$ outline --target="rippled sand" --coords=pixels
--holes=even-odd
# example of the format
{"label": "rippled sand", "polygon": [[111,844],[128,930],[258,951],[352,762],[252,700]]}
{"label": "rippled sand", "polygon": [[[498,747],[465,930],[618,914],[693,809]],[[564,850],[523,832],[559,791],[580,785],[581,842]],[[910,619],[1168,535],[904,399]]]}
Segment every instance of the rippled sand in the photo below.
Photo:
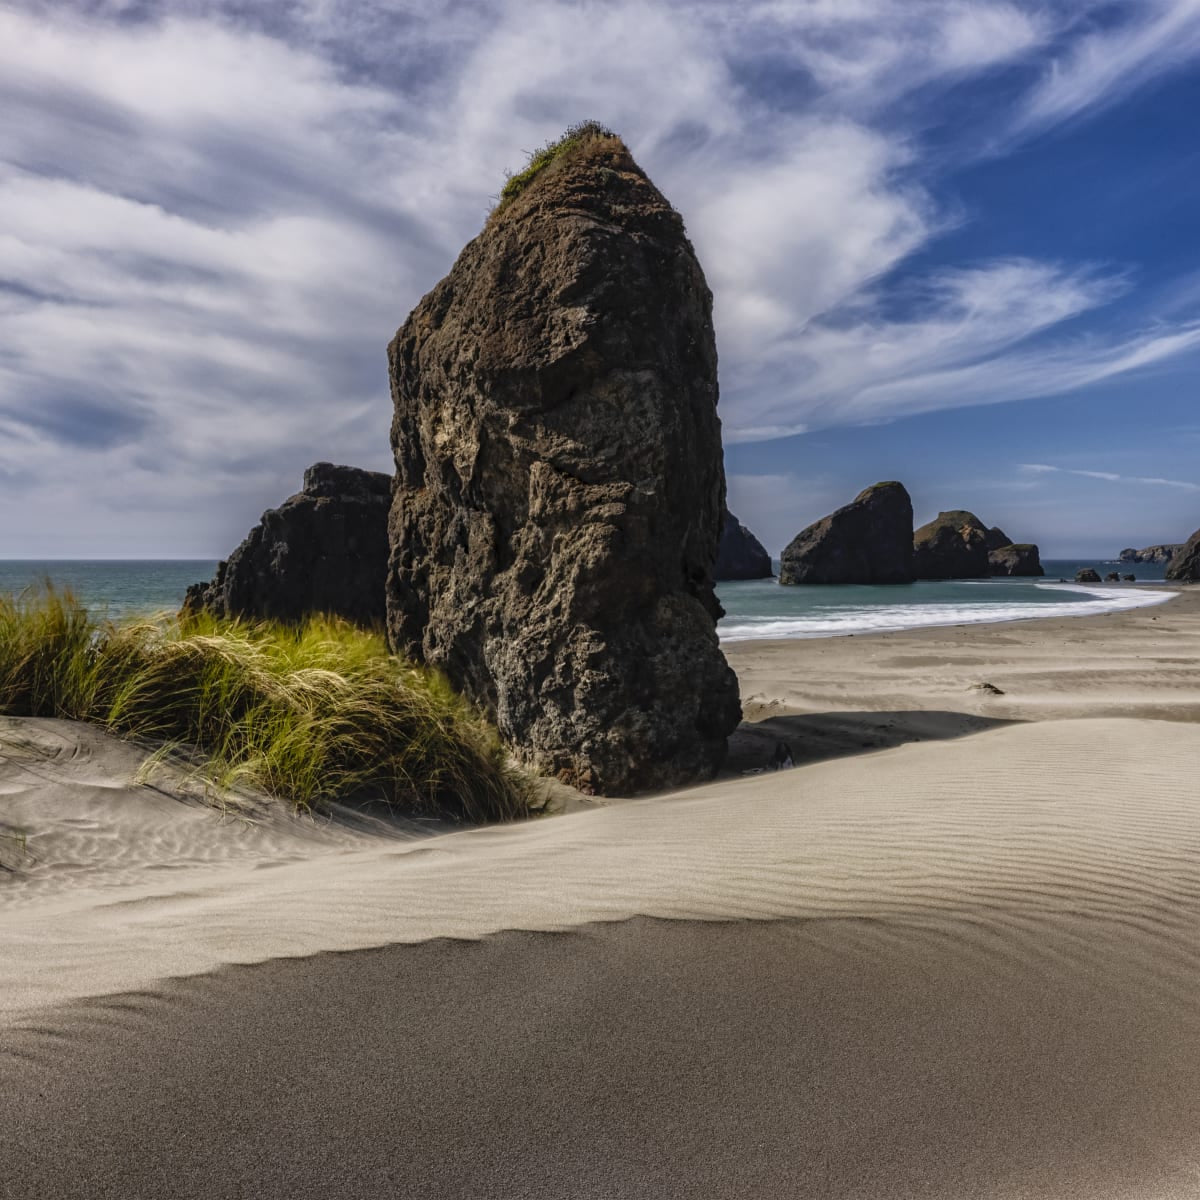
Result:
{"label": "rippled sand", "polygon": [[859,639],[740,649],[733,659],[769,735],[742,737],[736,767],[748,770],[774,733],[814,731],[812,760],[789,772],[731,777],[674,795],[598,805],[527,825],[443,834],[350,818],[315,824],[264,808],[247,821],[128,784],[139,758],[131,749],[56,722],[0,729],[0,814],[28,825],[27,860],[0,850],[0,1065],[7,1083],[0,1099],[5,1195],[160,1195],[166,1170],[173,1195],[724,1196],[1150,1198],[1200,1195],[1200,723],[1200,606],[1190,593],[1156,614]]}

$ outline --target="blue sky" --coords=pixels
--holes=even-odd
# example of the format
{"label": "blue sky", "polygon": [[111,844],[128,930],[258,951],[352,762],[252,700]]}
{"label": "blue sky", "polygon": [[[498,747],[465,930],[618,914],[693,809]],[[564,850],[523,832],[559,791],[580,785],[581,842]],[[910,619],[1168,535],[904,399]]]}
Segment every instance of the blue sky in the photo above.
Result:
{"label": "blue sky", "polygon": [[970,508],[1051,556],[1111,554],[1125,545],[1186,538],[1200,523],[1200,231],[1200,140],[1200,0],[794,0],[602,2],[354,0],[94,0],[0,3],[0,501],[0,557],[215,557],[228,552],[264,508],[295,490],[305,466],[321,457],[388,469],[386,341],[480,226],[506,172],[571,121],[594,117],[616,128],[684,217],[714,292],[731,508],[776,551],[800,528],[878,478],[902,478],[923,521],[941,508]]}

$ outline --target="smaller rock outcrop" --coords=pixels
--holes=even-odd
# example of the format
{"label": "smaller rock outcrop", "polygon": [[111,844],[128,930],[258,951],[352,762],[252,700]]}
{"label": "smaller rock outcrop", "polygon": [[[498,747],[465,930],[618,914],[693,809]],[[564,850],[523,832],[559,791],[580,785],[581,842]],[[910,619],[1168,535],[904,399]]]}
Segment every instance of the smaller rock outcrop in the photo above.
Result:
{"label": "smaller rock outcrop", "polygon": [[713,572],[714,581],[772,578],[773,573],[770,555],[751,531],[726,509],[724,514],[716,562]]}
{"label": "smaller rock outcrop", "polygon": [[1182,543],[1175,544],[1160,544],[1146,547],[1142,549],[1126,548],[1121,551],[1119,557],[1121,562],[1164,564],[1170,562],[1186,545]]}
{"label": "smaller rock outcrop", "polygon": [[1102,582],[1101,578],[1095,570],[1090,568],[1084,568],[1077,572],[1075,579],[1076,583],[1098,583]]}
{"label": "smaller rock outcrop", "polygon": [[1133,574],[1125,574],[1121,576],[1123,582],[1136,582],[1136,576]]}
{"label": "smaller rock outcrop", "polygon": [[1105,575],[1105,582],[1120,582],[1120,573],[1113,571],[1115,572],[1110,572]]}
{"label": "smaller rock outcrop", "polygon": [[861,492],[854,501],[800,531],[781,555],[780,584],[789,585],[814,584],[905,584],[913,581],[912,505],[910,495],[901,483],[890,481],[875,484]]}
{"label": "smaller rock outcrop", "polygon": [[990,549],[988,555],[988,574],[992,576],[1008,576],[1039,577],[1044,575],[1044,570],[1041,566],[1038,547],[1033,544],[1017,544],[1009,543],[994,549]]}
{"label": "smaller rock outcrop", "polygon": [[303,490],[267,513],[228,559],[219,564],[214,580],[189,587],[184,611],[207,611],[216,616],[297,621],[318,613],[338,616],[361,626],[382,627],[385,619],[385,585],[388,550],[387,522],[391,499],[390,475],[320,462],[306,470]]}
{"label": "smaller rock outcrop", "polygon": [[989,540],[995,541],[994,535],[1005,536],[999,530],[989,531],[973,513],[963,510],[939,512],[936,518],[920,528],[913,535],[914,551],[913,562],[915,577],[922,580],[932,580],[986,577],[989,573]]}
{"label": "smaller rock outcrop", "polygon": [[1172,556],[1164,575],[1168,581],[1181,582],[1200,582],[1200,529]]}

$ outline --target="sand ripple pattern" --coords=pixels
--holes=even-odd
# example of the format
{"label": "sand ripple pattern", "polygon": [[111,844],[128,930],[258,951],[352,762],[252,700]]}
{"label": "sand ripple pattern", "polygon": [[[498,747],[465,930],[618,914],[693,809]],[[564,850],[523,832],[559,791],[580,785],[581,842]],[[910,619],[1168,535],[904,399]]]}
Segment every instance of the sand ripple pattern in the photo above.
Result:
{"label": "sand ripple pattern", "polygon": [[[265,838],[256,856],[210,816],[205,853],[159,870],[171,853],[137,825],[136,793],[126,793],[120,834],[128,846],[107,881],[56,889],[44,881],[21,900],[19,879],[0,911],[0,1018],[73,998],[125,991],[235,963],[449,937],[475,939],[504,930],[553,931],[636,917],[725,921],[744,919],[837,923],[835,943],[853,954],[892,954],[914,941],[950,946],[963,968],[1121,981],[1181,1011],[1193,1005],[1200,967],[1200,801],[1185,781],[1200,756],[1200,727],[1143,720],[1089,719],[1000,728],[952,743],[920,744],[522,825],[465,832],[419,841],[347,837]],[[148,869],[139,872],[127,861],[139,845]]]}

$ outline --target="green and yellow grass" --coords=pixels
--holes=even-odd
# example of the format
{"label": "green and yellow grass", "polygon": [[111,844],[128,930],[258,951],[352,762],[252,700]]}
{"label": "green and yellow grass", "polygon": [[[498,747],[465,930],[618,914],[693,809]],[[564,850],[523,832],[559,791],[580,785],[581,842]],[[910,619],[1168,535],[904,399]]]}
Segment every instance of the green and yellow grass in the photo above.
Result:
{"label": "green and yellow grass", "polygon": [[590,120],[569,126],[561,136],[531,153],[527,165],[519,172],[508,176],[500,194],[496,210],[498,212],[528,188],[531,183],[555,161],[567,155],[586,142],[594,139],[615,137],[614,132],[596,121]]}
{"label": "green and yellow grass", "polygon": [[473,821],[511,820],[527,815],[537,807],[532,782],[512,766],[493,728],[439,676],[390,655],[381,636],[321,617],[295,627],[266,622],[218,621],[204,615],[118,623],[94,618],[71,594],[47,585],[18,597],[0,596],[0,714],[82,720],[165,751],[180,750],[199,764],[197,770],[221,792],[240,787],[264,791],[306,810],[329,801],[377,797],[404,808]]}

